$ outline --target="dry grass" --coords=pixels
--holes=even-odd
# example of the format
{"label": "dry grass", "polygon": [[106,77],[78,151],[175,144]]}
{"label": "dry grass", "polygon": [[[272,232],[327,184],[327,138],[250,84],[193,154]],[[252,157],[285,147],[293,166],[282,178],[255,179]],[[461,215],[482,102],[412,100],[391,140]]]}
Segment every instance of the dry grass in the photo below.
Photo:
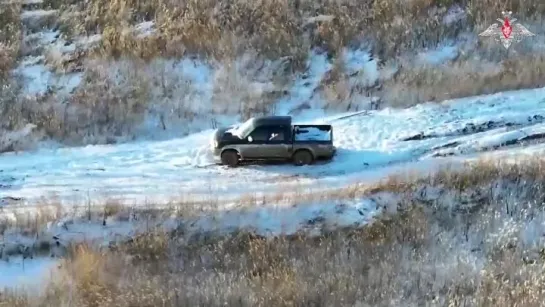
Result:
{"label": "dry grass", "polygon": [[[486,208],[469,215],[454,216],[430,210],[418,203],[412,203],[407,210],[361,229],[338,230],[316,237],[309,237],[304,234],[277,237],[268,239],[244,232],[224,237],[208,237],[190,241],[160,233],[150,233],[115,251],[102,253],[83,247],[74,250],[72,258],[64,262],[59,277],[49,284],[44,297],[19,294],[8,294],[1,299],[6,306],[125,306],[308,306],[398,306],[446,305],[511,306],[540,306],[543,299],[543,278],[540,269],[544,260],[539,253],[540,249],[517,239],[528,216],[519,207],[514,214],[514,223],[509,230],[497,225],[509,219],[501,200],[497,203],[487,203]],[[482,238],[488,242],[484,246],[477,242]],[[465,231],[465,224],[470,221],[469,231]],[[536,208],[531,213],[541,210]]]}
{"label": "dry grass", "polygon": [[14,67],[18,54],[20,46],[20,41],[22,36],[20,14],[20,7],[12,4],[0,4],[0,80],[0,85],[4,85],[11,69]]}
{"label": "dry grass", "polygon": [[[186,52],[213,57],[233,56],[245,50],[254,49],[272,59],[288,55],[305,54],[309,46],[325,48],[333,53],[348,45],[363,39],[374,41],[377,55],[382,58],[388,58],[405,50],[427,46],[433,46],[443,40],[454,37],[462,31],[469,30],[487,25],[498,17],[502,10],[510,9],[526,20],[540,18],[545,10],[543,3],[536,0],[509,1],[502,3],[489,0],[470,1],[438,0],[390,1],[380,0],[358,1],[353,0],[333,1],[317,1],[302,0],[291,2],[279,0],[253,1],[241,0],[219,1],[187,1],[175,2],[164,0],[148,4],[135,1],[113,1],[95,0],[66,7],[66,14],[77,12],[77,18],[65,18],[66,29],[71,29],[71,34],[85,34],[105,31],[119,33],[123,27],[145,20],[156,20],[158,31],[153,39],[163,43],[154,44],[156,54],[166,54],[179,55]],[[448,8],[456,4],[468,9],[469,15],[466,20],[451,25],[442,23]],[[120,47],[130,54],[132,50],[119,44],[119,34],[107,37],[104,47],[117,55]],[[333,16],[328,19],[311,19],[317,16]],[[179,46],[175,49],[167,48],[167,44]]]}
{"label": "dry grass", "polygon": [[[79,34],[93,33],[111,27],[125,27],[140,21],[157,19],[159,31],[157,35],[165,40],[176,41],[182,44],[185,52],[211,55],[234,54],[226,50],[241,48],[255,48],[275,58],[284,55],[292,55],[295,47],[322,46],[334,52],[367,35],[376,40],[378,49],[398,52],[402,49],[433,45],[443,39],[451,37],[461,30],[474,27],[487,25],[499,15],[501,11],[510,8],[526,19],[540,18],[545,9],[541,2],[531,0],[500,3],[486,0],[468,2],[462,1],[429,1],[425,0],[409,1],[356,1],[352,0],[315,2],[304,0],[290,3],[274,0],[255,2],[243,0],[221,1],[187,1],[177,2],[161,1],[144,5],[130,1],[106,2],[100,0],[78,5],[77,10],[84,18],[70,18],[70,29],[80,29]],[[462,23],[451,26],[440,23],[449,7],[456,4],[468,9],[470,17]],[[311,29],[311,36],[307,37],[306,28]],[[164,45],[159,45],[157,50],[164,51]],[[316,20],[316,16],[332,16]],[[232,42],[225,46],[225,40]]]}
{"label": "dry grass", "polygon": [[[110,74],[99,67],[87,70],[85,78],[95,80],[91,82],[86,82],[67,98],[63,93],[50,92],[37,96],[20,97],[20,85],[13,81],[9,87],[1,88],[6,94],[0,101],[0,105],[3,111],[1,116],[3,129],[9,130],[17,130],[29,123],[35,124],[39,132],[52,139],[61,141],[68,145],[74,145],[103,143],[113,143],[119,138],[125,140],[129,139],[135,135],[134,130],[143,120],[147,110],[149,99],[149,84],[145,83],[146,79],[136,77],[128,73],[123,74],[124,79]],[[129,66],[126,71],[133,69]]]}
{"label": "dry grass", "polygon": [[[374,184],[355,184],[343,188],[335,189],[298,190],[291,187],[275,194],[263,195],[259,197],[252,195],[247,195],[238,201],[243,207],[252,207],[270,203],[304,204],[309,203],[325,202],[335,200],[351,200],[372,197],[382,192],[403,195],[409,198],[419,197],[420,193],[427,189],[437,189],[445,192],[457,194],[471,194],[477,191],[479,193],[503,186],[510,189],[522,185],[529,196],[534,191],[545,190],[545,160],[540,157],[536,157],[514,163],[494,160],[480,160],[476,162],[469,162],[460,168],[447,166],[428,176],[417,174],[391,176]],[[526,185],[532,183],[531,188]]]}
{"label": "dry grass", "polygon": [[[126,141],[138,136],[145,124],[155,125],[157,130],[168,130],[189,133],[197,122],[210,122],[215,116],[229,114],[240,114],[243,119],[258,114],[266,114],[271,111],[274,100],[280,97],[283,93],[282,89],[286,81],[281,77],[271,77],[272,86],[262,88],[254,79],[255,70],[245,65],[241,68],[229,62],[220,64],[212,78],[213,89],[209,103],[204,103],[202,99],[208,99],[201,89],[192,84],[191,77],[185,76],[180,62],[159,59],[146,63],[141,60],[84,60],[85,69],[81,85],[69,94],[54,89],[42,95],[34,96],[21,96],[21,82],[11,81],[10,86],[1,89],[5,94],[0,101],[2,125],[5,130],[11,131],[20,129],[29,123],[36,124],[36,130],[49,138],[60,141],[67,145],[76,145],[114,143],[118,141]],[[257,58],[249,55],[246,61],[256,66],[251,60]],[[199,123],[200,128],[207,127]],[[283,67],[281,62],[277,67]]]}
{"label": "dry grass", "polygon": [[[481,162],[460,170],[446,169],[430,177],[409,179],[393,178],[370,187],[355,186],[321,196],[325,198],[371,196],[381,192],[388,192],[406,195],[394,213],[387,213],[371,224],[358,229],[350,228],[323,232],[318,236],[310,236],[304,232],[267,238],[242,230],[228,235],[209,233],[170,233],[151,231],[111,250],[99,252],[85,245],[72,246],[58,274],[47,286],[44,296],[11,292],[0,296],[0,305],[13,306],[223,306],[227,305],[242,306],[458,306],[464,305],[491,306],[539,306],[545,297],[542,267],[545,263],[543,254],[542,223],[545,218],[543,203],[545,199],[545,161],[534,160],[518,164]],[[424,186],[433,191],[438,188],[465,197],[447,198],[441,193],[426,199],[420,192]],[[118,204],[112,202],[104,209],[113,215],[122,211]],[[314,200],[314,196],[304,199],[294,196],[299,201]]]}
{"label": "dry grass", "polygon": [[438,102],[451,99],[479,95],[490,94],[503,91],[542,87],[545,81],[542,77],[545,70],[545,54],[529,54],[527,55],[517,55],[507,59],[500,65],[495,67],[492,63],[487,64],[473,60],[461,59],[444,68],[432,67],[417,67],[402,71],[394,78],[384,82],[385,91],[382,97],[389,104],[398,107],[410,107],[422,102],[433,101]]}
{"label": "dry grass", "polygon": [[[287,93],[295,73],[306,69],[306,61],[311,48],[325,51],[335,63],[335,69],[326,76],[315,93],[325,101],[324,109],[348,111],[385,106],[405,107],[432,100],[441,100],[522,88],[543,86],[543,54],[531,52],[530,47],[522,44],[513,48],[518,54],[505,54],[499,45],[483,39],[475,47],[443,67],[415,65],[413,57],[404,61],[408,53],[459,38],[466,34],[480,32],[496,19],[504,9],[511,9],[519,20],[539,28],[545,8],[542,2],[535,0],[519,0],[500,3],[489,0],[467,1],[455,0],[367,1],[345,0],[340,1],[280,0],[249,1],[245,0],[170,1],[164,0],[147,3],[139,1],[110,1],[96,0],[81,2],[55,0],[46,2],[42,7],[58,9],[58,13],[36,21],[48,25],[58,24],[64,38],[69,42],[81,35],[102,34],[99,46],[64,57],[58,51],[47,51],[46,62],[55,72],[66,73],[84,70],[85,80],[70,99],[55,90],[44,97],[17,98],[17,103],[3,97],[0,102],[4,111],[0,119],[8,131],[17,130],[29,123],[35,124],[40,137],[45,136],[72,145],[130,140],[141,133],[147,118],[162,130],[179,127],[188,128],[196,121],[209,121],[218,114],[240,115],[241,119],[275,112],[274,102]],[[155,71],[157,60],[193,58],[218,65],[210,106],[195,108],[203,100],[195,94],[198,90],[184,78]],[[382,77],[377,83],[370,84],[347,74],[342,63],[344,47],[369,47],[381,64],[399,62],[400,70]],[[20,7],[14,5],[2,11],[0,43],[0,71],[6,75],[17,61],[21,35]],[[282,64],[258,66],[249,72],[233,68],[249,53],[255,64],[273,60]],[[467,15],[456,22],[448,23],[443,20],[452,13],[447,10],[456,5],[466,10]],[[246,85],[257,79],[272,83],[274,88],[263,92]],[[154,21],[154,31],[143,36],[134,27],[143,21]],[[130,69],[108,72],[108,68],[119,66],[118,62],[125,63]],[[28,42],[24,54],[42,52],[31,48],[33,42]],[[301,110],[309,106],[310,101],[302,101],[295,108]],[[31,29],[36,26],[24,21],[24,27]],[[260,70],[263,75],[257,78],[253,70]],[[275,76],[262,77],[266,71]]]}

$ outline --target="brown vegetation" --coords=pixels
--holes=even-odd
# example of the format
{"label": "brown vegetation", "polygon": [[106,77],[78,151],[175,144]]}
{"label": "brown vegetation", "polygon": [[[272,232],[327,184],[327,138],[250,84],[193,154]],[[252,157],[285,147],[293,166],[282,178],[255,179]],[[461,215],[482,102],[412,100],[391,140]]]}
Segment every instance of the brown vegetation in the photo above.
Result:
{"label": "brown vegetation", "polygon": [[[542,222],[543,199],[545,195],[544,160],[534,160],[518,164],[481,162],[460,171],[446,169],[430,177],[408,180],[392,178],[373,187],[355,187],[327,195],[334,198],[339,196],[354,197],[359,193],[393,192],[407,195],[395,213],[386,213],[373,223],[358,229],[351,228],[322,231],[322,235],[310,236],[306,232],[267,238],[243,230],[227,235],[204,233],[185,235],[181,228],[174,233],[152,231],[107,251],[98,251],[90,246],[80,245],[71,247],[70,257],[63,261],[59,271],[47,286],[43,296],[19,292],[9,292],[0,297],[0,306],[129,306],[302,306],[389,306],[393,305],[416,306],[428,305],[449,306],[471,305],[486,306],[540,306],[545,292],[541,268],[544,260],[540,237],[527,237],[528,230],[537,231]],[[429,185],[469,197],[455,199],[458,205],[464,205],[466,210],[450,210],[449,199],[435,198],[430,202],[414,193]],[[109,215],[124,210],[114,203],[105,206]]]}
{"label": "brown vegetation", "polygon": [[[382,0],[360,1],[353,0],[333,1],[318,1],[302,0],[290,2],[279,0],[253,1],[241,0],[219,1],[190,1],[174,2],[166,0],[145,4],[133,1],[114,1],[96,0],[65,7],[66,14],[77,12],[79,18],[65,18],[66,28],[73,30],[70,34],[87,34],[99,32],[118,33],[115,37],[108,35],[106,46],[119,46],[118,36],[120,28],[146,20],[157,21],[155,36],[163,43],[154,44],[157,54],[181,54],[178,52],[211,56],[240,55],[240,51],[251,49],[273,59],[288,55],[305,54],[309,47],[323,47],[334,53],[354,42],[366,40],[375,42],[376,54],[381,58],[388,58],[405,50],[433,46],[446,39],[456,37],[461,31],[478,29],[487,26],[499,16],[503,10],[511,10],[526,20],[540,20],[545,8],[542,2],[533,0],[499,2],[486,0],[468,2],[451,0],[443,1],[420,0],[408,1],[386,1]],[[468,17],[457,23],[444,23],[443,19],[454,4],[468,10]],[[180,46],[174,53],[168,52],[167,43]],[[331,16],[331,18],[315,18],[318,16]]]}
{"label": "brown vegetation", "polygon": [[[415,63],[413,51],[436,47],[446,41],[464,38],[467,33],[482,31],[506,9],[512,10],[518,19],[538,33],[545,7],[541,1],[533,0],[498,2],[483,0],[467,2],[458,0],[366,1],[291,1],[273,0],[187,1],[175,2],[164,0],[147,3],[136,1],[110,1],[96,0],[81,2],[54,0],[43,3],[42,8],[59,10],[35,20],[28,17],[21,21],[19,5],[11,5],[2,10],[0,44],[0,71],[5,77],[16,63],[19,53],[36,55],[42,51],[33,40],[27,40],[21,49],[21,28],[37,31],[36,27],[57,25],[67,43],[89,35],[101,34],[100,42],[89,50],[80,47],[71,55],[48,49],[45,61],[57,74],[84,71],[84,81],[71,98],[59,94],[54,87],[46,97],[18,98],[15,104],[9,95],[1,98],[2,115],[3,129],[19,129],[28,123],[36,124],[38,133],[70,145],[112,142],[116,140],[128,140],[136,136],[146,117],[159,117],[158,128],[165,130],[197,120],[208,122],[217,114],[237,114],[242,118],[274,112],[274,102],[285,94],[292,84],[295,72],[303,71],[311,47],[326,52],[336,64],[334,70],[326,76],[315,93],[325,100],[324,109],[348,111],[389,106],[406,107],[420,103],[516,89],[543,86],[543,54],[524,42],[511,47],[517,54],[512,55],[490,40],[480,39],[478,43],[461,48],[460,54],[444,66]],[[200,110],[188,106],[196,89],[191,83],[170,74],[154,79],[157,59],[176,59],[191,57],[215,64],[219,77],[215,80],[211,113],[208,117]],[[390,65],[398,68],[382,75],[374,85],[357,79],[366,71],[354,76],[343,68],[343,48],[363,45],[380,61],[379,68]],[[281,61],[281,66],[254,68],[271,75],[273,87],[265,92],[253,91],[247,84],[257,78],[250,73],[235,71],[231,67],[246,54],[251,54],[255,64],[268,60]],[[126,82],[116,82],[108,68],[120,66],[115,61],[124,62],[130,69],[116,71]],[[143,21],[153,21],[153,31],[143,33],[135,28]],[[293,110],[302,110],[310,104],[302,100]],[[12,81],[8,87],[12,93],[18,93]],[[458,16],[451,12],[459,7]],[[159,84],[162,88],[150,94]]]}
{"label": "brown vegetation", "polygon": [[14,67],[19,50],[20,42],[22,35],[21,30],[20,9],[17,5],[9,4],[0,4],[0,86],[4,84],[6,79],[9,75],[10,70]]}
{"label": "brown vegetation", "polygon": [[[498,214],[504,214],[504,204],[489,203],[486,208],[471,216],[457,217],[432,212],[420,204],[413,204],[405,211],[361,229],[338,230],[318,237],[309,237],[303,234],[268,239],[244,232],[224,237],[215,237],[189,242],[160,233],[150,233],[115,251],[100,253],[83,246],[76,247],[70,260],[64,261],[57,277],[47,286],[45,295],[40,297],[12,293],[0,298],[6,306],[132,306],[298,306],[302,305],[325,306],[388,306],[400,304],[407,306],[465,304],[508,306],[520,304],[527,306],[539,306],[544,298],[542,272],[536,268],[543,266],[543,259],[536,250],[513,238],[483,246],[463,243],[465,222],[471,220],[470,240],[499,234],[504,229],[490,229]],[[527,258],[532,252],[538,256]]]}
{"label": "brown vegetation", "polygon": [[506,91],[541,87],[545,84],[543,78],[543,71],[545,71],[545,54],[528,54],[506,59],[502,64],[495,66],[494,64],[467,59],[459,59],[448,66],[439,68],[432,66],[417,67],[407,70],[402,70],[395,78],[385,81],[383,97],[386,105],[392,105],[396,107],[410,107],[422,102],[433,101],[440,102],[449,99],[496,93],[502,91]]}

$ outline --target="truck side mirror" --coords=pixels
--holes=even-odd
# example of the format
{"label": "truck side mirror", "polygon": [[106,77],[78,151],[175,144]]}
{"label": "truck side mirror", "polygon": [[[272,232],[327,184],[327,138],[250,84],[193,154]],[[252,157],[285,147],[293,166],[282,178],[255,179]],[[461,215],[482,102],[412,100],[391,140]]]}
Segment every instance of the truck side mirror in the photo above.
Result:
{"label": "truck side mirror", "polygon": [[249,137],[247,138],[250,143],[253,142],[253,138],[251,136],[247,136]]}

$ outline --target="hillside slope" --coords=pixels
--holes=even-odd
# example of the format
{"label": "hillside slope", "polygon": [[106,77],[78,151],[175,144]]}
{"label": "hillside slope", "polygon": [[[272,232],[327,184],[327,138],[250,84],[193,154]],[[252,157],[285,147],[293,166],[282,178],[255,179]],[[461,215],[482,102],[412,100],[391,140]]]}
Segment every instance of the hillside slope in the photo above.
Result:
{"label": "hillside slope", "polygon": [[154,199],[161,202],[180,195],[199,197],[237,197],[246,193],[275,193],[278,189],[340,187],[356,180],[379,178],[404,169],[417,168],[421,165],[459,161],[504,149],[497,154],[539,154],[545,148],[542,143],[545,139],[545,88],[540,88],[443,102],[424,104],[401,110],[391,109],[333,116],[313,121],[331,123],[334,128],[334,142],[339,152],[332,162],[305,167],[296,167],[289,165],[248,166],[232,169],[215,165],[211,156],[210,143],[212,129],[182,138],[163,141],[146,141],[114,145],[103,145],[57,149],[15,154],[5,153],[0,160],[3,197],[31,203],[43,195],[56,195],[62,198],[81,199],[98,196],[141,202]]}
{"label": "hillside slope", "polygon": [[103,144],[141,139],[162,139],[176,137],[239,121],[254,115],[280,113],[302,114],[349,112],[368,109],[411,106],[422,103],[516,89],[543,87],[543,25],[541,16],[545,9],[540,1],[529,0],[507,3],[521,23],[538,35],[511,47],[509,53],[491,39],[479,38],[477,34],[488,27],[507,8],[494,1],[365,1],[344,0],[337,4],[302,0],[291,3],[280,1],[266,1],[261,4],[241,0],[171,2],[164,0],[148,4],[131,1],[106,2],[99,0],[80,2],[74,1],[26,0],[22,2],[2,2],[2,20],[0,24],[1,106],[0,151],[32,149],[43,140],[53,141],[57,145]]}

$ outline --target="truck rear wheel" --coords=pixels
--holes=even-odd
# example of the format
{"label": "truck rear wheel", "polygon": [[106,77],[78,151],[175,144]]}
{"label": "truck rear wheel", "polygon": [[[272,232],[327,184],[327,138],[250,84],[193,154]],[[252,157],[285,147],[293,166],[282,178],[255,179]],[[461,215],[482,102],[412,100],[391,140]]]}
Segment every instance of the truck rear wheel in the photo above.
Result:
{"label": "truck rear wheel", "polygon": [[298,166],[307,165],[311,164],[313,161],[313,157],[311,153],[307,150],[298,150],[293,156],[293,163]]}
{"label": "truck rear wheel", "polygon": [[238,153],[232,150],[228,150],[221,153],[221,161],[223,165],[226,165],[230,167],[234,167],[238,165],[239,161]]}

